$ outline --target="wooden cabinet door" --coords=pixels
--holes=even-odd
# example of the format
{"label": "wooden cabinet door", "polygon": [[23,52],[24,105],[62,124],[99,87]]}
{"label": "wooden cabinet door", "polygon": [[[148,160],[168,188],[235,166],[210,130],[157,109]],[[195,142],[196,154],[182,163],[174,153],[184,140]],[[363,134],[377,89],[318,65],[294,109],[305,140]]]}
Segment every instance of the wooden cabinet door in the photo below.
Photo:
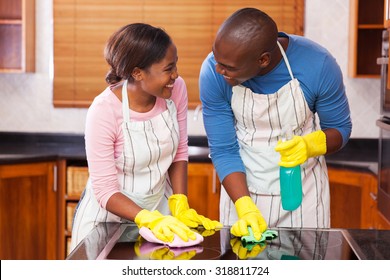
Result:
{"label": "wooden cabinet door", "polygon": [[35,72],[35,0],[0,0],[0,7],[0,72],[16,73],[29,72]]}
{"label": "wooden cabinet door", "polygon": [[57,208],[56,201],[55,168],[56,164],[53,162],[40,163],[5,165],[0,166],[0,259],[12,259],[16,260],[25,259],[35,260],[56,259],[57,255],[56,249],[57,241]]}
{"label": "wooden cabinet door", "polygon": [[215,220],[219,220],[219,212],[220,190],[220,184],[214,168],[211,163],[188,163],[188,198],[190,207],[195,209],[198,213],[203,215],[211,219]]}
{"label": "wooden cabinet door", "polygon": [[385,17],[385,28],[390,28],[390,0],[385,0],[384,7],[385,11],[384,9]]}
{"label": "wooden cabinet door", "polygon": [[331,219],[331,228],[357,228],[368,229],[376,227],[377,212],[376,201],[377,179],[375,175],[369,172],[340,169],[328,167],[330,187]]}
{"label": "wooden cabinet door", "polygon": [[381,56],[382,32],[385,26],[384,21],[385,11],[384,13],[385,0],[350,0],[350,15],[349,38],[349,48],[348,75],[352,78],[378,78],[380,75],[380,66],[376,63],[377,58]]}

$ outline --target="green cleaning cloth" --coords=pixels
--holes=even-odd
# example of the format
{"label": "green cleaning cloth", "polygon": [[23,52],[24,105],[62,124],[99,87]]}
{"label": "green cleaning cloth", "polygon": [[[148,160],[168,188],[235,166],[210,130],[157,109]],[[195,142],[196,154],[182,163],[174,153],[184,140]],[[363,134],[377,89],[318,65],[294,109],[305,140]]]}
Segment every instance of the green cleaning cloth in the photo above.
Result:
{"label": "green cleaning cloth", "polygon": [[267,240],[271,240],[277,237],[278,237],[278,235],[277,231],[273,230],[267,230],[264,232],[263,232],[261,237],[260,240],[256,240],[254,237],[251,227],[248,227],[249,235],[243,236],[241,237],[241,241],[244,247],[247,247],[247,245],[251,246],[257,243],[261,243],[266,241]]}

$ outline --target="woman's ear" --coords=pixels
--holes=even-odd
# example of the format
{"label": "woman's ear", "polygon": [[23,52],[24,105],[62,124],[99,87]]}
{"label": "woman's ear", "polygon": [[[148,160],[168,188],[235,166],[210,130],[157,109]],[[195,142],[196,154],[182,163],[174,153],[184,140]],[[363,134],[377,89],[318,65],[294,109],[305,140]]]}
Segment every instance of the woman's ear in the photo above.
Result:
{"label": "woman's ear", "polygon": [[140,69],[141,68],[135,67],[132,72],[132,74],[131,74],[134,80],[137,81],[141,81],[143,77],[142,74],[142,70]]}

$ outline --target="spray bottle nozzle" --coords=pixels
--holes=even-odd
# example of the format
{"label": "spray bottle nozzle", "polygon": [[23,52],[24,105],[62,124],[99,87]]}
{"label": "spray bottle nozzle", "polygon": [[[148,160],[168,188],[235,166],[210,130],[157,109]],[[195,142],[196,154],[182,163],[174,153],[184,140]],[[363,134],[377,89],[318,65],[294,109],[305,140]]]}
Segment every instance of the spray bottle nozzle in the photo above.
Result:
{"label": "spray bottle nozzle", "polygon": [[281,137],[282,142],[284,142],[292,139],[293,137],[293,131],[291,125],[286,125],[282,128]]}

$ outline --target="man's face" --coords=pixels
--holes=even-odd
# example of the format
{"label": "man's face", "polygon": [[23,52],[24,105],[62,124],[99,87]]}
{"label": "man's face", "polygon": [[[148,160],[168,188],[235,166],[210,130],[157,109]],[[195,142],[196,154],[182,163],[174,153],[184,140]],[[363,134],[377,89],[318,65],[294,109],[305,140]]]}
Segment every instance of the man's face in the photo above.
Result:
{"label": "man's face", "polygon": [[258,59],[255,58],[259,56],[259,53],[254,53],[254,51],[249,48],[244,46],[238,42],[230,42],[221,38],[219,40],[218,37],[213,46],[213,51],[216,62],[215,68],[217,73],[221,74],[229,85],[234,86],[242,83],[258,75],[261,69]]}

